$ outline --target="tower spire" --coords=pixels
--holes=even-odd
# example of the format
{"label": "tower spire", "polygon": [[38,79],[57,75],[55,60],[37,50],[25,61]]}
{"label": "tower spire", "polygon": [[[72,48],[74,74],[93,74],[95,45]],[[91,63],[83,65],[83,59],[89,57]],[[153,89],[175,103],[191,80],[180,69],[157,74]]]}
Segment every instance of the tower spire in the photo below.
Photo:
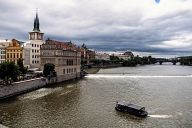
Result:
{"label": "tower spire", "polygon": [[39,25],[40,26],[39,24],[38,11],[36,7],[36,16],[34,20],[34,26],[33,31],[40,31]]}

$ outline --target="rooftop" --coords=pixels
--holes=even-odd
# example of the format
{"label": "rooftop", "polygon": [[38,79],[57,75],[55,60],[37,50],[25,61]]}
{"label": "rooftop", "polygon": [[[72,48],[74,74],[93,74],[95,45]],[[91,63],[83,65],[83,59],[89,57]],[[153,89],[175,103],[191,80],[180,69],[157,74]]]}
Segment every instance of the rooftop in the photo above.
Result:
{"label": "rooftop", "polygon": [[70,41],[71,42],[65,42],[57,41],[49,39],[47,39],[45,44],[42,45],[56,45],[53,47],[56,47],[58,49],[73,50],[79,50],[77,51],[81,50],[74,44]]}
{"label": "rooftop", "polygon": [[136,105],[130,103],[122,102],[118,102],[119,105],[125,106],[139,110],[143,108],[144,108],[144,107]]}

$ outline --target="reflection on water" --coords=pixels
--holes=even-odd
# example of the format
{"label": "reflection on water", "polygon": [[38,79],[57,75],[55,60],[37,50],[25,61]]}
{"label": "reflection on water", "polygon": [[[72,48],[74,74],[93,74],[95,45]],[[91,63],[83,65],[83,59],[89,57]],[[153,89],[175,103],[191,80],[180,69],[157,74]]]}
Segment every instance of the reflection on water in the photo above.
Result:
{"label": "reflection on water", "polygon": [[[191,85],[192,81],[191,77],[192,67],[187,67],[167,65],[155,65],[151,66],[124,68],[102,69],[96,74],[89,75],[82,80],[75,82],[65,83],[37,90],[0,103],[0,120],[5,125],[14,128],[32,128],[37,127],[41,128],[54,127],[60,128],[67,127],[79,127],[84,128],[91,127],[106,127],[114,128],[118,127],[123,128],[127,127],[170,128],[180,127],[191,128],[192,126],[192,110],[191,112],[192,104],[192,94],[191,96],[192,89]],[[146,107],[150,117],[143,119],[124,113],[118,112],[114,109],[116,100],[120,100],[129,101]]]}

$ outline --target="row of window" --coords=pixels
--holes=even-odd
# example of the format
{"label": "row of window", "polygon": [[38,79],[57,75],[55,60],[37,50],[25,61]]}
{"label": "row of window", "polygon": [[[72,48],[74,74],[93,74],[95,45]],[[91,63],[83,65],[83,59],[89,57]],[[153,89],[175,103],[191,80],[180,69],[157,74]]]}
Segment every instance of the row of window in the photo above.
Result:
{"label": "row of window", "polygon": [[7,50],[7,52],[21,52],[23,50]]}
{"label": "row of window", "polygon": [[0,56],[0,59],[5,59],[5,54],[4,56]]}
{"label": "row of window", "polygon": [[7,58],[22,58],[22,54],[16,53],[9,53],[11,54],[7,54]]}
{"label": "row of window", "polygon": [[80,63],[80,59],[76,60],[77,59],[58,59],[58,65],[62,65],[60,66],[65,65],[79,65]]}
{"label": "row of window", "polygon": [[55,55],[70,56],[76,56],[77,55],[76,52],[69,52],[65,51],[63,52],[56,52]]}
{"label": "row of window", "polygon": [[[13,54],[16,52],[20,52],[20,50],[8,50],[7,53],[14,52]],[[6,54],[6,51],[5,50],[1,50],[0,54]]]}
{"label": "row of window", "polygon": [[9,62],[15,62],[13,63],[17,64],[17,60],[6,60]]}
{"label": "row of window", "polygon": [[69,59],[67,61],[67,65],[73,65],[73,60]]}
{"label": "row of window", "polygon": [[41,55],[48,56],[73,56],[71,57],[81,56],[79,55],[80,53],[77,54],[76,52],[66,51],[47,51],[43,50],[42,52],[41,50]]}
{"label": "row of window", "polygon": [[36,38],[41,40],[43,38],[43,34],[30,34],[30,39],[35,39],[35,36]]}
{"label": "row of window", "polygon": [[39,50],[33,49],[32,48],[32,53],[39,53]]}
{"label": "row of window", "polygon": [[5,50],[1,50],[0,54],[1,52],[1,54],[5,54]]}
{"label": "row of window", "polygon": [[37,60],[32,60],[32,64],[38,64],[40,62]]}
{"label": "row of window", "polygon": [[32,47],[41,47],[41,45],[36,44],[32,44]]}
{"label": "row of window", "polygon": [[39,58],[39,56],[37,55],[32,55],[32,58]]}
{"label": "row of window", "polygon": [[6,61],[4,60],[0,60],[0,64]]}
{"label": "row of window", "polygon": [[76,73],[76,68],[66,68],[68,69],[63,69],[63,74],[65,74]]}

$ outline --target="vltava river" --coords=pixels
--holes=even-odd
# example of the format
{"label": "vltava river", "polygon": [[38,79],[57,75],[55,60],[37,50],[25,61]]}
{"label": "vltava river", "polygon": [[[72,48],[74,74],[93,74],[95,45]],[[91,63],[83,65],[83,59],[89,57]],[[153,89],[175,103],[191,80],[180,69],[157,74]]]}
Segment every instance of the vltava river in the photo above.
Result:
{"label": "vltava river", "polygon": [[[41,89],[9,99],[0,103],[0,120],[2,124],[14,128],[63,128],[67,127],[72,128],[125,128],[129,127],[133,128],[137,127],[146,128],[192,128],[192,67],[176,65],[175,66],[167,64],[168,65],[155,65],[132,67],[126,67],[106,69],[102,69],[96,74],[91,74],[79,81],[61,84]],[[149,113],[149,117],[142,119],[131,115],[118,112],[114,109],[116,100],[120,100],[129,101],[136,104],[144,106]]]}

